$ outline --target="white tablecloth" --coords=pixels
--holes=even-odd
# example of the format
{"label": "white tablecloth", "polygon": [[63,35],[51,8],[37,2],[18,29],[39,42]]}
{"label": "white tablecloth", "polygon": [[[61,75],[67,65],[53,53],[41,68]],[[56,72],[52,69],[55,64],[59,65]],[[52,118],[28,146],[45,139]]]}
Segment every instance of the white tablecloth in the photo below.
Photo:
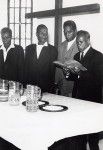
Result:
{"label": "white tablecloth", "polygon": [[[68,106],[68,110],[63,112],[46,112],[39,110],[36,112],[31,113],[26,111],[25,107],[21,104],[18,106],[10,106],[8,102],[1,102],[0,105],[0,136],[7,140],[11,142],[18,147],[23,150],[47,150],[47,146],[48,148],[53,142],[61,139],[67,137],[78,135],[103,131],[103,104],[99,104],[71,98],[56,95],[50,94],[45,94],[42,99],[48,101],[52,104],[60,104]],[[22,97],[22,100],[25,100],[25,97]]]}

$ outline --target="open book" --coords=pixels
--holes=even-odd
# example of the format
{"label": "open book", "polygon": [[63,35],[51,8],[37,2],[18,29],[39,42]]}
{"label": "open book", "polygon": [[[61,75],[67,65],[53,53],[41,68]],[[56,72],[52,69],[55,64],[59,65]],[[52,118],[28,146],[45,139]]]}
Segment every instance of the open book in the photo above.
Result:
{"label": "open book", "polygon": [[70,61],[65,61],[67,62],[63,63],[59,61],[55,61],[53,62],[56,66],[57,67],[63,69],[63,68],[67,68],[69,70],[74,70],[74,72],[77,68],[78,69],[82,71],[86,71],[87,69],[79,62],[75,60],[68,60]]}

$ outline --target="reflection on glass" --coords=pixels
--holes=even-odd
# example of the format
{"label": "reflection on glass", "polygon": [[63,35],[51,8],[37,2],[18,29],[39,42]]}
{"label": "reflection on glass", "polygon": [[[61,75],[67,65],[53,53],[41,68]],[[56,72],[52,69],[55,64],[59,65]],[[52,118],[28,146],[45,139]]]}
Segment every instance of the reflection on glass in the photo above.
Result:
{"label": "reflection on glass", "polygon": [[26,46],[30,45],[31,44],[31,40],[26,40]]}
{"label": "reflection on glass", "polygon": [[10,7],[14,7],[14,0],[10,0]]}
{"label": "reflection on glass", "polygon": [[28,24],[26,26],[26,32],[27,30],[26,34],[26,38],[30,38],[31,36],[31,26],[32,25]]}
{"label": "reflection on glass", "polygon": [[15,7],[19,7],[19,4],[20,0],[15,0]]}
{"label": "reflection on glass", "polygon": [[12,38],[14,38],[14,24],[10,24],[10,28],[12,31]]}
{"label": "reflection on glass", "polygon": [[31,19],[25,19],[26,23],[31,23]]}
{"label": "reflection on glass", "polygon": [[22,24],[21,27],[21,35],[22,39],[25,39],[25,24]]}
{"label": "reflection on glass", "polygon": [[4,80],[0,78],[0,101],[7,101],[8,99],[8,81],[6,80]]}
{"label": "reflection on glass", "polygon": [[26,94],[26,110],[29,112],[36,112],[38,109],[38,100],[40,99],[41,95],[41,89],[37,86],[27,85]]}
{"label": "reflection on glass", "polygon": [[23,7],[21,10],[21,22],[24,23],[25,23],[25,9]]}
{"label": "reflection on glass", "polygon": [[19,24],[15,24],[15,38],[19,38]]}
{"label": "reflection on glass", "polygon": [[19,23],[19,8],[16,8],[15,11],[15,22],[18,23]]}
{"label": "reflection on glass", "polygon": [[21,0],[21,7],[26,7],[26,0]]}
{"label": "reflection on glass", "polygon": [[13,33],[14,29],[14,25],[12,24],[10,24],[10,28],[12,31]]}
{"label": "reflection on glass", "polygon": [[27,8],[26,11],[26,13],[31,13],[31,9],[29,8]]}
{"label": "reflection on glass", "polygon": [[15,39],[15,44],[19,45],[19,39]]}
{"label": "reflection on glass", "polygon": [[27,7],[31,7],[31,0],[27,0],[27,6],[26,4]]}
{"label": "reflection on glass", "polygon": [[14,23],[14,9],[12,7],[10,10],[10,23]]}
{"label": "reflection on glass", "polygon": [[21,41],[21,45],[24,49],[26,45],[25,44],[25,39],[22,39]]}
{"label": "reflection on glass", "polygon": [[0,78],[0,90],[8,90],[8,80],[4,80]]}
{"label": "reflection on glass", "polygon": [[19,82],[9,81],[9,94],[8,98],[10,106],[11,105],[19,105],[20,99],[20,88],[19,84],[20,86]]}
{"label": "reflection on glass", "polygon": [[[32,5],[32,1],[34,0],[10,0],[10,4],[9,7],[10,5],[9,9],[10,13],[8,15],[10,16],[8,16],[10,19],[9,25],[11,29],[13,34],[12,35],[13,42],[15,39],[15,43],[18,44],[19,44],[19,40],[21,41],[20,44],[21,43],[23,47],[24,47],[29,44],[31,44],[31,40],[30,42],[31,36],[31,19],[26,19],[25,17],[25,13],[30,13],[33,6]],[[21,25],[21,30],[19,28]],[[20,13],[20,17],[19,15]],[[25,28],[26,26],[26,30]],[[20,30],[20,32],[18,31]],[[20,40],[19,38],[20,36]],[[22,11],[19,11],[20,10]]]}

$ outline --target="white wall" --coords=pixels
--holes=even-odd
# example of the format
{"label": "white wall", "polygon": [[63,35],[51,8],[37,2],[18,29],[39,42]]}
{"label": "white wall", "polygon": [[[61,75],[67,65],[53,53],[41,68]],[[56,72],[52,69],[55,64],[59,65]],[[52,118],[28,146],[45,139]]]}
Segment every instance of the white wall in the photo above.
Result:
{"label": "white wall", "polygon": [[[63,22],[69,19],[71,19],[75,21],[77,25],[78,30],[86,30],[90,32],[91,36],[91,43],[94,48],[102,52],[103,52],[103,39],[102,41],[103,37],[103,0],[84,0],[86,1],[80,0],[76,0],[76,5],[74,0],[64,0],[63,7],[67,7],[81,5],[96,3],[99,3],[100,5],[100,13],[94,14],[85,15],[73,16],[63,17]],[[64,41],[64,37],[63,35],[63,39]]]}
{"label": "white wall", "polygon": [[[33,36],[34,34],[33,41],[33,42],[37,41],[35,33],[36,29],[36,27],[40,24],[45,24],[48,28],[49,36],[49,40],[51,44],[54,44],[54,18],[46,18],[42,19],[33,19],[33,24],[34,30],[33,28],[34,33]],[[34,6],[33,4],[33,11],[35,11],[33,12],[46,10],[53,9],[55,8],[55,0],[34,0],[33,2]]]}
{"label": "white wall", "polygon": [[[83,15],[73,16],[69,16],[63,17],[63,22],[70,19],[74,20],[76,23],[79,31],[80,30],[86,30],[90,32],[91,36],[91,42],[93,47],[98,50],[102,52],[103,52],[103,43],[102,39],[103,31],[103,0],[75,0],[77,1],[71,0],[63,0],[63,7],[67,7],[81,5],[97,3],[101,4],[100,5],[101,12],[96,14]],[[50,18],[51,19],[34,19],[34,32],[36,27],[36,26],[41,23],[44,23],[49,28],[50,42],[52,44],[54,44],[54,19]],[[34,11],[38,11],[50,9],[54,9],[55,7],[55,5],[54,0],[33,0],[37,2],[34,5]],[[62,40],[64,40],[64,35],[62,35]],[[34,38],[34,42],[36,40],[35,36]]]}

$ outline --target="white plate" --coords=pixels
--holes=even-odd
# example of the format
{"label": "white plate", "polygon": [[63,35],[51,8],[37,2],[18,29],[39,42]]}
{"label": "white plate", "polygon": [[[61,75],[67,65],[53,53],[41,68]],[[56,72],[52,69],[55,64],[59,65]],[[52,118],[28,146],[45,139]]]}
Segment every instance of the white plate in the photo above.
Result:
{"label": "white plate", "polygon": [[40,110],[50,112],[60,112],[65,111],[69,108],[68,107],[61,105],[48,105],[40,107]]}

